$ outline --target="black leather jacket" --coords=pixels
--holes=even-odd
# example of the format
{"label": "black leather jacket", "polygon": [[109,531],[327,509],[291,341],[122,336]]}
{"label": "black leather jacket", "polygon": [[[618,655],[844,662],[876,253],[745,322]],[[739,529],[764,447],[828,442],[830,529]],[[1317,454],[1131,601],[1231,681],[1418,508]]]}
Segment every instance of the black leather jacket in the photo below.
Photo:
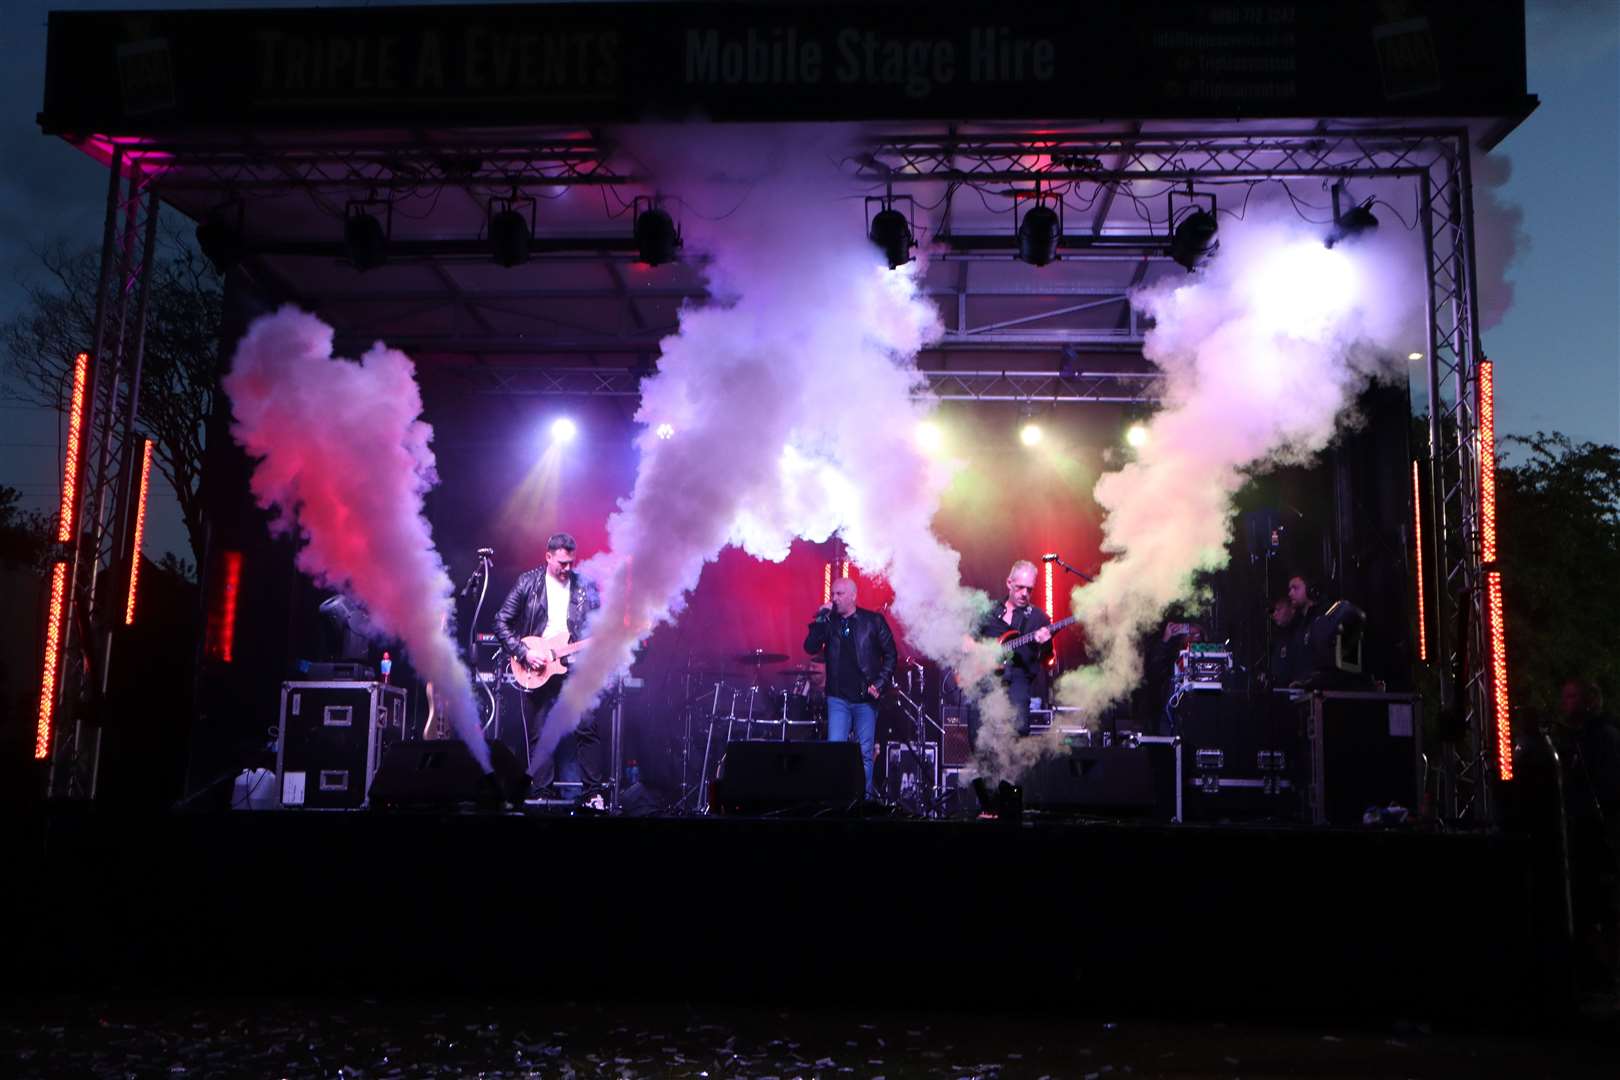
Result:
{"label": "black leather jacket", "polygon": [[[884,693],[892,679],[897,660],[897,652],[893,635],[885,617],[878,612],[856,608],[850,639],[854,645],[856,662],[864,680]],[[840,636],[831,633],[832,619],[819,616],[810,623],[804,647],[808,654],[825,653],[829,681],[838,669],[843,640]]]}
{"label": "black leather jacket", "polygon": [[[526,659],[526,651],[519,640],[524,637],[541,635],[548,618],[544,566],[521,574],[495,616],[495,632],[506,651],[522,660]],[[570,642],[582,638],[589,613],[601,605],[595,584],[570,570],[570,595],[567,623]]]}

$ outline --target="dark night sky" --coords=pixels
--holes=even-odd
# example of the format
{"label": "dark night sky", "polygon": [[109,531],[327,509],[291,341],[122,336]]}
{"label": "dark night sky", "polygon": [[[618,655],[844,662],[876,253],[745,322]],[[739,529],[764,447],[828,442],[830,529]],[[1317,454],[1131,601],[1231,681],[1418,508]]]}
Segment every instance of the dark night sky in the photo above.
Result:
{"label": "dark night sky", "polygon": [[[1498,429],[1507,434],[1559,429],[1577,439],[1620,443],[1620,4],[1610,0],[1529,0],[1529,90],[1542,98],[1542,107],[1498,148],[1481,174],[1494,172],[1490,164],[1511,166],[1499,194],[1522,209],[1525,243],[1509,268],[1515,298],[1501,324],[1485,333],[1486,350],[1498,363]],[[7,6],[4,67],[0,67],[0,304],[0,318],[15,312],[23,296],[16,282],[37,272],[36,249],[56,238],[89,245],[97,242],[106,188],[105,170],[65,144],[42,136],[35,122],[43,91],[46,12],[51,9],[147,9],[362,5],[251,3],[124,0],[120,2],[13,0]],[[0,482],[22,488],[30,508],[47,509],[56,499],[57,418],[52,414],[0,402]],[[170,549],[188,556],[172,493],[157,489],[146,552],[154,556]]]}

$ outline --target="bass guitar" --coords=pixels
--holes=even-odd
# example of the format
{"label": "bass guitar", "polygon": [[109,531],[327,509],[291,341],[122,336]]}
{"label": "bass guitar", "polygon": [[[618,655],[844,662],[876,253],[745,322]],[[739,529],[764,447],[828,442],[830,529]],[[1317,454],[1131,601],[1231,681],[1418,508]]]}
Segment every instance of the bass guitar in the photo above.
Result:
{"label": "bass guitar", "polygon": [[524,664],[515,656],[510,659],[509,668],[514,681],[525,690],[538,690],[554,677],[565,673],[568,669],[560,660],[583,648],[589,643],[589,639],[568,643],[566,630],[547,638],[532,636],[521,639],[522,643],[532,655],[548,649],[552,658],[536,669]]}
{"label": "bass guitar", "polygon": [[1003,670],[1007,656],[1016,649],[1034,641],[1040,629],[1045,629],[1054,637],[1061,630],[1078,621],[1078,616],[1071,615],[1034,631],[1020,635],[1016,630],[1009,630],[997,639],[1002,652],[1002,664],[996,668],[998,675]]}

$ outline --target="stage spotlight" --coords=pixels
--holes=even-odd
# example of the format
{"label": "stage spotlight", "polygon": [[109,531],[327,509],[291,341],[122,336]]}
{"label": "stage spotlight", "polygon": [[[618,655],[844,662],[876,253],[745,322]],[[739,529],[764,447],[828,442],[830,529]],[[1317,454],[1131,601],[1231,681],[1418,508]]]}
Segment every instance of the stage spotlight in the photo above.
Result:
{"label": "stage spotlight", "polygon": [[578,431],[577,426],[571,418],[565,416],[556,418],[552,423],[550,429],[550,436],[553,444],[566,444],[571,442],[576,438]]}
{"label": "stage spotlight", "polygon": [[1424,353],[1417,351],[1413,351],[1408,354],[1408,360],[1414,362],[1422,360],[1424,357]]}
{"label": "stage spotlight", "polygon": [[200,249],[219,274],[223,276],[238,264],[246,250],[239,229],[218,221],[210,220],[197,226],[196,239]]}
{"label": "stage spotlight", "polygon": [[1041,426],[1033,421],[1026,421],[1022,426],[1019,433],[1020,440],[1025,447],[1035,447],[1042,442],[1044,435]]}
{"label": "stage spotlight", "polygon": [[1057,248],[1061,234],[1061,224],[1057,213],[1047,206],[1039,204],[1025,212],[1017,230],[1018,258],[1037,267],[1046,265],[1057,258]]}
{"label": "stage spotlight", "polygon": [[344,244],[349,260],[357,270],[364,271],[382,267],[387,262],[387,236],[382,223],[373,215],[363,212],[350,214],[346,219],[344,229]]}
{"label": "stage spotlight", "polygon": [[1128,427],[1125,436],[1126,443],[1134,449],[1138,449],[1146,445],[1150,437],[1148,426],[1140,422],[1135,422]]}
{"label": "stage spotlight", "polygon": [[1370,202],[1355,206],[1338,218],[1325,241],[1326,247],[1331,249],[1337,244],[1376,230],[1379,224],[1378,220],[1371,210]]}
{"label": "stage spotlight", "polygon": [[633,230],[640,261],[653,267],[673,261],[677,251],[683,245],[680,233],[670,215],[660,207],[649,204],[635,216]]}
{"label": "stage spotlight", "polygon": [[519,212],[509,207],[493,215],[489,222],[489,239],[494,262],[499,266],[509,268],[524,264],[529,260],[531,235],[529,224]]}
{"label": "stage spotlight", "polygon": [[937,423],[926,419],[918,424],[914,434],[917,445],[924,453],[931,454],[939,452],[943,448],[944,438],[943,431]]}
{"label": "stage spotlight", "polygon": [[1214,215],[1200,208],[1185,217],[1174,231],[1170,248],[1171,258],[1190,273],[1207,263],[1218,251],[1218,222]]}
{"label": "stage spotlight", "polygon": [[663,422],[657,425],[655,429],[655,436],[661,440],[668,440],[672,438],[674,434],[674,429],[671,423]]}
{"label": "stage spotlight", "polygon": [[909,222],[903,214],[889,205],[873,216],[869,229],[869,240],[884,252],[889,268],[894,269],[911,261],[910,249],[916,245]]}

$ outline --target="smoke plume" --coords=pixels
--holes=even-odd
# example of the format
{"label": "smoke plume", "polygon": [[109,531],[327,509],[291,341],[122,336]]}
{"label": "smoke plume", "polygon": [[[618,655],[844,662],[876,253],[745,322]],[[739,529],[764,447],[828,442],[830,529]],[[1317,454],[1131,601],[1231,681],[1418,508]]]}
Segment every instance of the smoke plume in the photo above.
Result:
{"label": "smoke plume", "polygon": [[304,541],[296,565],[316,581],[358,598],[379,633],[400,639],[414,666],[446,699],[455,728],[487,771],[488,753],[479,730],[469,676],[447,628],[453,588],[423,513],[423,494],[437,482],[430,427],[419,419],[422,403],[411,359],[378,343],[357,363],[332,356],[332,329],[313,316],[289,306],[254,321],[240,343],[223,385],[234,409],[233,435],[249,455],[258,458],[250,486],[260,506],[275,511],[272,532],[295,531]]}
{"label": "smoke plume", "polygon": [[1389,226],[1327,249],[1319,230],[1299,221],[1291,212],[1251,208],[1246,220],[1222,222],[1219,256],[1196,275],[1172,278],[1138,292],[1132,301],[1155,320],[1143,353],[1166,373],[1165,399],[1133,461],[1100,479],[1094,494],[1105,515],[1103,549],[1110,556],[1094,583],[1074,589],[1072,603],[1097,662],[1060,679],[1058,699],[1093,714],[1130,693],[1141,677],[1138,636],[1157,625],[1168,606],[1193,595],[1196,574],[1225,565],[1233,495],[1250,472],[1274,464],[1306,461],[1330,442],[1353,396],[1372,377],[1398,369],[1410,348],[1421,348],[1422,260],[1414,235]]}
{"label": "smoke plume", "polygon": [[[632,492],[608,522],[610,550],[582,567],[601,584],[604,605],[592,625],[593,647],[583,653],[545,730],[543,753],[573,724],[656,625],[676,618],[706,563],[729,543],[763,559],[782,560],[795,536],[817,542],[840,530],[851,560],[867,574],[885,576],[895,589],[894,612],[913,646],[935,659],[953,658],[983,598],[960,587],[957,553],[939,540],[930,525],[950,471],[918,450],[912,433],[929,405],[920,399],[914,353],[939,332],[936,309],[917,288],[917,264],[890,271],[865,236],[847,198],[851,185],[837,164],[850,135],[831,129],[688,128],[635,132],[635,156],[679,204],[687,258],[705,255],[709,301],[683,310],[678,331],[664,340],[657,373],[641,384],[639,468]],[[672,439],[655,437],[660,423],[674,427]]]}

